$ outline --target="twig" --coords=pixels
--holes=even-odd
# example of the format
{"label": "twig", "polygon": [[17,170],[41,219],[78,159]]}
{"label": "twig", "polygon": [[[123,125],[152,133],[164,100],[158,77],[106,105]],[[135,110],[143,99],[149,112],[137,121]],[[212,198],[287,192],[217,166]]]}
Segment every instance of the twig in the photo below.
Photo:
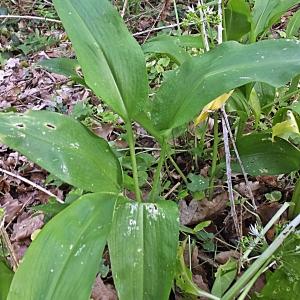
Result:
{"label": "twig", "polygon": [[231,157],[229,145],[228,132],[225,120],[223,116],[222,117],[222,127],[223,131],[224,145],[226,160],[226,172],[228,188],[229,197],[231,209],[231,214],[233,219],[236,232],[240,239],[242,235],[241,230],[238,224],[238,220],[237,215],[235,208],[235,205],[233,191],[231,176],[232,175],[231,168]]}
{"label": "twig", "polygon": [[[154,22],[151,28],[152,30],[160,19],[161,17],[161,16],[167,5],[167,0],[165,0],[163,4],[161,9],[160,9],[159,13]],[[151,32],[152,31],[148,32],[146,37],[143,42],[144,44],[147,41],[151,33]]]}
{"label": "twig", "polygon": [[230,127],[227,114],[224,108],[221,108],[221,112],[225,121],[229,135],[230,138],[235,152],[236,157],[241,168],[242,173],[246,184],[246,188],[248,189],[249,195],[252,202],[253,209],[257,211],[257,207],[255,201],[254,196],[252,192],[248,178],[244,168],[243,163],[241,159],[232,133]]}
{"label": "twig", "polygon": [[0,19],[22,19],[33,20],[37,20],[50,22],[59,23],[63,23],[59,20],[43,17],[29,16],[25,15],[26,16],[17,15],[0,15]]}
{"label": "twig", "polygon": [[201,6],[199,10],[200,13],[201,27],[202,36],[204,45],[206,51],[207,51],[211,50],[209,48],[208,38],[206,28],[205,21],[206,21],[204,17],[204,13],[202,8],[204,5],[202,0],[198,1],[200,2]]}
{"label": "twig", "polygon": [[176,0],[173,0],[173,3],[175,14],[177,26],[177,28],[180,34],[181,31],[179,18],[178,13],[177,7]]}
{"label": "twig", "polygon": [[217,27],[217,38],[218,44],[221,44],[223,40],[222,39],[222,33],[223,29],[222,20],[222,0],[218,0],[218,16],[220,21]]}
{"label": "twig", "polygon": [[125,0],[123,6],[121,14],[121,16],[123,19],[127,8],[128,2],[128,0]]}
{"label": "twig", "polygon": [[18,267],[18,260],[14,252],[14,250],[4,226],[4,217],[1,219],[0,217],[0,236],[2,236],[5,246],[8,251],[11,258],[11,262],[13,270],[16,271]]}
{"label": "twig", "polygon": [[178,182],[168,191],[169,192],[165,194],[164,197],[166,199],[168,199],[166,198],[176,190],[179,185],[180,187],[180,182]]}
{"label": "twig", "polygon": [[8,175],[18,179],[28,184],[41,191],[50,196],[55,198],[58,202],[64,204],[64,202],[58,197],[49,191],[33,182],[17,174],[15,174],[9,171],[5,170],[1,168],[0,167],[0,172],[2,172]]}

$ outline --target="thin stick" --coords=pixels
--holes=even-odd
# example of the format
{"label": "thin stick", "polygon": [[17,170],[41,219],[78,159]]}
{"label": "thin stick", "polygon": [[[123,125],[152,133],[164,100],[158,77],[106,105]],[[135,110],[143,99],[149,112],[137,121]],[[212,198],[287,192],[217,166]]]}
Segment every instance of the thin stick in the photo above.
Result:
{"label": "thin stick", "polygon": [[202,8],[204,5],[202,0],[199,1],[202,7],[201,6],[199,10],[200,14],[201,26],[201,30],[204,46],[206,51],[207,51],[211,50],[209,48],[208,38],[206,28],[205,22],[203,9]]}
{"label": "thin stick", "polygon": [[168,199],[166,198],[176,190],[179,185],[180,187],[180,184],[182,183],[178,182],[168,191],[169,192],[165,194],[164,197],[166,199]]}
{"label": "thin stick", "polygon": [[[167,0],[165,0],[160,11],[155,20],[151,28],[152,29],[154,29],[155,26],[160,19],[162,14],[166,7]],[[148,32],[146,38],[144,39],[143,44],[147,41],[151,33],[151,32],[152,31]]]}
{"label": "thin stick", "polygon": [[251,189],[247,174],[244,167],[237,148],[236,145],[233,135],[231,131],[229,122],[227,114],[224,108],[221,108],[221,112],[225,121],[229,135],[231,141],[235,152],[235,154],[241,168],[242,173],[246,184],[246,187],[249,193],[250,198],[252,202],[253,209],[257,211],[257,207],[255,201],[254,196]]}
{"label": "thin stick", "polygon": [[218,44],[221,44],[223,40],[222,37],[223,28],[222,21],[222,0],[218,0],[218,16],[220,21],[217,27],[217,38]]}
{"label": "thin stick", "polygon": [[1,168],[0,167],[0,172],[2,172],[8,175],[18,179],[28,184],[41,191],[50,196],[55,198],[58,202],[64,204],[64,202],[58,197],[49,191],[33,182],[19,175],[3,169]]}
{"label": "thin stick", "polygon": [[174,160],[170,154],[169,157],[169,158],[174,167],[183,180],[185,184],[188,184],[188,181],[186,177],[181,170],[177,164]]}
{"label": "thin stick", "polygon": [[127,8],[128,2],[128,0],[125,0],[123,6],[121,14],[121,16],[123,19]]}
{"label": "thin stick", "polygon": [[173,4],[175,13],[176,20],[178,32],[181,33],[180,23],[178,13],[177,7],[176,0],[173,0]]}
{"label": "thin stick", "polygon": [[241,238],[242,234],[240,228],[238,224],[238,220],[235,208],[235,205],[233,191],[231,176],[232,175],[231,170],[231,157],[229,145],[228,132],[224,117],[222,117],[222,125],[223,131],[224,145],[226,160],[226,173],[228,188],[229,197],[231,209],[231,214],[233,219],[236,232],[239,238]]}
{"label": "thin stick", "polygon": [[20,19],[35,20],[51,22],[58,23],[63,23],[59,20],[43,17],[30,16],[24,15],[26,16],[16,15],[0,15],[0,19]]}
{"label": "thin stick", "polygon": [[2,221],[0,217],[0,236],[2,236],[5,246],[8,251],[11,258],[11,262],[13,270],[16,271],[18,267],[18,260],[14,252],[14,250],[4,226],[4,218],[3,216]]}

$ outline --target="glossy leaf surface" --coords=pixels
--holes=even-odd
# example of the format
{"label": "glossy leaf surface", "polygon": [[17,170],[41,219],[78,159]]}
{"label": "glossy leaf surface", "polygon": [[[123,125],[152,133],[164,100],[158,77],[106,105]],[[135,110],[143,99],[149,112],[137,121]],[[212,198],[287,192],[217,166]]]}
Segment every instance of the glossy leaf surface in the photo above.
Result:
{"label": "glossy leaf surface", "polygon": [[80,68],[80,66],[77,60],[76,59],[64,58],[53,58],[51,59],[43,60],[39,62],[38,61],[38,65],[45,69],[49,71],[69,77],[76,82],[85,85],[85,82],[83,78],[79,76],[77,72]]}
{"label": "glossy leaf surface", "polygon": [[[278,138],[272,143],[271,135],[267,134],[259,134],[253,134],[245,136],[237,140],[237,147],[245,169],[247,173],[254,176],[261,175],[277,175],[299,170],[300,168],[300,151],[288,142],[282,139]],[[237,166],[234,170],[238,170]]]}
{"label": "glossy leaf surface", "polygon": [[276,270],[267,274],[267,281],[263,289],[255,299],[263,299],[286,300],[296,300],[299,298],[300,290],[300,251],[299,253],[300,238],[299,234],[292,234],[279,249],[276,256],[280,258]]}
{"label": "glossy leaf surface", "polygon": [[116,112],[126,120],[131,118],[143,109],[144,104],[148,97],[148,85],[144,55],[139,45],[128,31],[122,19],[117,11],[108,0],[88,0],[84,1],[78,0],[54,0],[53,2],[56,9],[70,38],[83,72],[85,80],[89,87],[110,106]]}
{"label": "glossy leaf surface", "polygon": [[190,58],[190,55],[181,47],[180,46],[180,41],[177,37],[171,36],[162,35],[154,38],[150,40],[142,46],[143,51],[146,53],[154,53],[165,54],[179,64],[181,64],[186,60]]}
{"label": "glossy leaf surface", "polygon": [[259,81],[265,82],[273,86],[281,86],[287,82],[293,77],[300,72],[300,44],[294,41],[280,40],[268,40],[249,45],[242,45],[236,42],[226,42],[209,52],[198,57],[192,58],[181,65],[176,71],[171,74],[158,91],[154,100],[151,117],[158,130],[165,131],[166,136],[170,134],[170,130],[183,124],[194,118],[196,114],[200,112],[205,105],[217,97],[237,87],[250,82]]}
{"label": "glossy leaf surface", "polygon": [[7,296],[10,286],[12,280],[14,275],[14,272],[7,266],[5,262],[0,259],[0,300],[6,300],[7,298]]}
{"label": "glossy leaf surface", "polygon": [[217,296],[220,297],[223,295],[233,282],[236,277],[237,271],[237,261],[232,259],[230,259],[224,264],[219,266],[216,273],[215,274],[216,279],[215,279],[211,292],[212,294]]}
{"label": "glossy leaf surface", "polygon": [[39,165],[65,182],[88,191],[103,191],[104,186],[106,191],[119,191],[122,183],[122,174],[118,159],[114,155],[106,141],[98,137],[88,130],[79,122],[70,117],[64,116],[60,114],[46,111],[30,111],[24,114],[0,113],[0,141],[12,148],[20,152]]}
{"label": "glossy leaf surface", "polygon": [[299,34],[300,24],[300,10],[296,11],[293,16],[289,19],[286,30],[286,34],[288,38],[290,38]]}
{"label": "glossy leaf surface", "polygon": [[275,22],[279,20],[281,16],[293,6],[299,4],[299,0],[256,0],[255,3],[252,14],[252,22],[251,29],[252,33],[253,41],[257,38],[258,35],[262,33],[267,29],[271,27]]}
{"label": "glossy leaf surface", "polygon": [[125,200],[117,202],[113,220],[112,229],[109,238],[109,246],[112,269],[114,280],[119,296],[119,300],[135,299],[142,300],[159,299],[163,300],[168,299],[175,270],[176,256],[179,230],[178,217],[178,210],[176,204],[170,201],[159,201],[156,203],[136,203]]}
{"label": "glossy leaf surface", "polygon": [[74,299],[83,300],[89,299],[93,283],[101,261],[101,254],[104,248],[110,228],[111,224],[114,206],[117,196],[112,193],[96,193],[83,196],[68,207],[48,222],[29,247],[21,264],[14,277],[9,293],[8,300],[30,299],[35,300],[41,299],[46,300],[70,300]]}
{"label": "glossy leaf surface", "polygon": [[241,37],[249,32],[251,28],[250,17],[250,8],[248,3],[244,0],[230,0],[227,5],[225,10],[226,30],[226,34],[227,40],[234,40],[238,41]]}

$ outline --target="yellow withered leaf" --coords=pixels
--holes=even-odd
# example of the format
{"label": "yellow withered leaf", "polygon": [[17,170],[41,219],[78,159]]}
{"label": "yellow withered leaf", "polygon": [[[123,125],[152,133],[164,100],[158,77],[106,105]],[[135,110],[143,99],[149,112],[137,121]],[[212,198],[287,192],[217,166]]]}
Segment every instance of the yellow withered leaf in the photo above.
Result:
{"label": "yellow withered leaf", "polygon": [[208,116],[211,111],[215,111],[221,108],[225,102],[229,99],[232,94],[234,90],[232,90],[228,93],[225,93],[220,96],[216,98],[205,106],[202,111],[200,115],[196,118],[195,123],[194,121],[195,126],[202,122],[206,120]]}
{"label": "yellow withered leaf", "polygon": [[295,133],[299,134],[299,130],[298,125],[292,111],[288,110],[287,113],[287,120],[284,121],[276,124],[272,127],[272,141],[274,142],[275,135],[282,138],[288,140],[289,136],[293,133]]}

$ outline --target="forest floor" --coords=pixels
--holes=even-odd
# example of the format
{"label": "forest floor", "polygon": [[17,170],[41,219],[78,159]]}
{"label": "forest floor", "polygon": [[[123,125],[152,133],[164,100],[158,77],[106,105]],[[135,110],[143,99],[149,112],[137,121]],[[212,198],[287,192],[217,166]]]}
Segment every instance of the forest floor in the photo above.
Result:
{"label": "forest floor", "polygon": [[[74,57],[74,51],[60,23],[25,17],[21,19],[0,19],[0,111],[50,110],[70,115],[82,120],[94,133],[110,142],[120,152],[124,159],[128,159],[128,145],[124,136],[123,122],[87,88],[74,82],[65,76],[55,74],[39,67],[37,63],[44,59],[60,57]],[[219,170],[212,199],[204,198],[200,192],[196,194],[198,175],[208,179],[211,164],[213,137],[212,127],[206,134],[202,157],[192,150],[198,130],[191,124],[187,132],[173,139],[173,145],[176,152],[173,158],[190,183],[186,185],[177,171],[169,161],[163,177],[164,182],[162,195],[179,203],[181,225],[192,228],[204,221],[211,221],[204,224],[205,230],[196,236],[189,236],[190,247],[186,252],[186,263],[191,267],[194,282],[204,290],[210,291],[213,283],[215,271],[231,257],[238,258],[240,254],[237,248],[237,238],[230,212],[227,190],[226,175],[223,168]],[[51,217],[51,209],[39,209],[41,205],[47,205],[51,193],[62,199],[66,198],[74,189],[53,176],[23,156],[4,145],[0,145],[0,206],[5,209],[5,228],[10,240],[10,247],[19,262],[35,235]],[[131,5],[125,11],[124,19],[140,44],[157,34],[175,32],[176,26],[158,31],[152,29],[176,24],[173,1],[130,1]],[[262,226],[266,224],[281,206],[283,202],[291,199],[296,177],[291,174],[286,176],[265,176],[249,177],[249,184],[258,207],[257,213],[262,221]],[[233,174],[233,186],[237,201],[237,216],[241,223],[245,249],[255,235],[255,216],[247,209],[245,204],[250,198],[243,176],[239,174]],[[51,1],[33,0],[16,1],[0,0],[0,16],[5,14],[58,19]],[[144,179],[146,192],[152,181],[153,172],[160,146],[136,124],[136,149],[140,156],[140,162],[145,168]],[[109,256],[106,252],[101,270],[95,282],[92,299],[117,299],[109,266]],[[172,65],[168,61],[165,67],[160,65],[159,58],[149,55],[147,63],[153,88],[163,80],[163,73]],[[179,20],[183,20],[188,9],[197,2],[193,1],[177,1]],[[287,216],[283,215],[276,226],[272,227],[266,235],[269,242],[273,241],[278,226],[286,221]],[[265,276],[260,276],[252,290],[257,292],[264,286]],[[274,29],[274,35],[280,35],[286,18],[282,18],[282,22]],[[172,296],[175,299],[186,299],[177,289]],[[218,156],[220,160],[224,160],[224,149],[220,146]],[[7,257],[7,251],[3,242],[0,256]],[[115,1],[116,6],[122,12],[121,1]],[[190,235],[183,231],[181,235],[181,240]],[[36,184],[44,189],[36,188]]]}

